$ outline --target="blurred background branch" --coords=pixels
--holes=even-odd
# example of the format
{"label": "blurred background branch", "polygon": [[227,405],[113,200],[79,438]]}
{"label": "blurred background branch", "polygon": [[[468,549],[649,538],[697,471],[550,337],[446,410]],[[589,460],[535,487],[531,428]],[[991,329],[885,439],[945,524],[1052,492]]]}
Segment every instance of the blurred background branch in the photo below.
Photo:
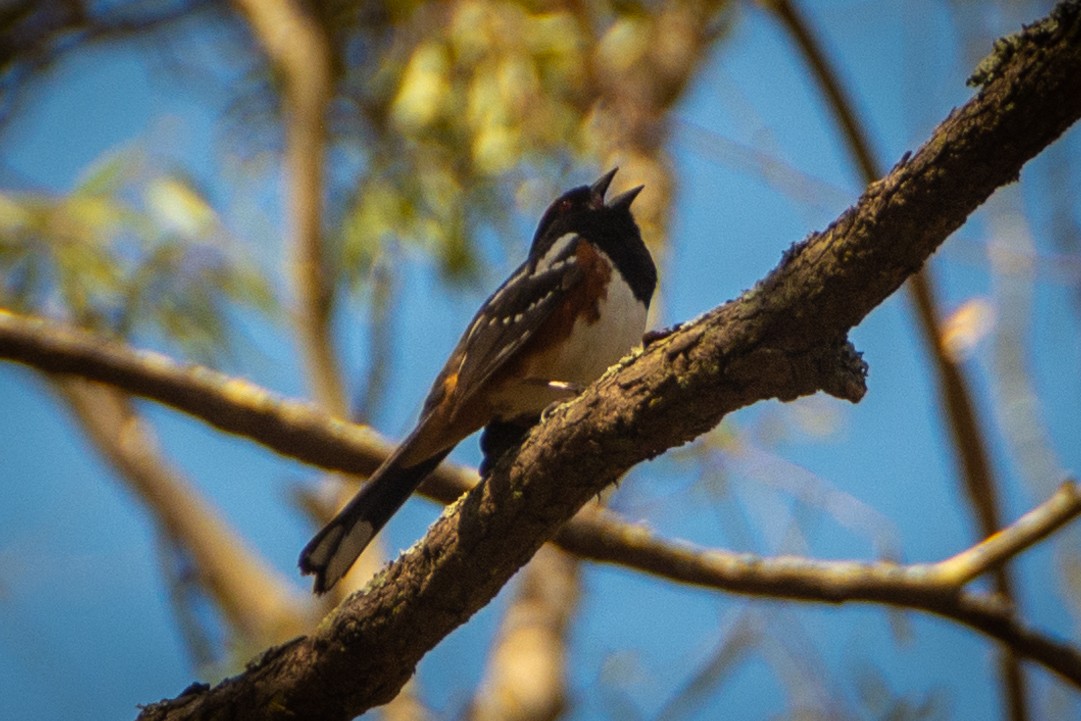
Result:
{"label": "blurred background branch", "polygon": [[314,399],[330,413],[343,418],[348,416],[346,396],[332,330],[335,290],[331,265],[322,241],[325,137],[325,115],[332,96],[331,52],[320,21],[301,2],[294,0],[237,0],[241,8],[282,79],[285,110],[284,114],[285,150],[284,167],[288,247],[291,251],[290,267],[296,304],[294,325],[299,347],[305,359]]}
{"label": "blurred background branch", "polygon": [[190,556],[199,581],[231,625],[235,653],[241,659],[269,645],[279,644],[305,631],[315,620],[316,603],[296,593],[295,588],[249,549],[248,545],[161,455],[154,433],[137,413],[127,397],[112,388],[62,376],[55,381],[57,389],[94,442],[134,492],[144,502],[161,530]]}
{"label": "blurred background branch", "polygon": [[[987,442],[976,412],[973,396],[961,365],[946,345],[930,265],[926,264],[907,283],[915,307],[919,330],[937,373],[938,400],[952,438],[958,472],[977,523],[976,538],[987,538],[1002,526],[998,483],[992,471]],[[870,185],[883,175],[882,167],[875,159],[868,136],[840,79],[815,32],[792,0],[766,0],[765,4],[777,17],[807,63],[827,103],[834,115],[842,137],[863,182]],[[1028,719],[1025,678],[1019,659],[1007,648],[1002,654],[1000,665],[1004,688],[1006,717],[1015,721]],[[996,568],[994,574],[996,591],[1013,604],[1018,602],[1008,568],[1004,565]]]}
{"label": "blurred background branch", "polygon": [[[1001,563],[1045,537],[1081,513],[1081,495],[1071,483],[1027,517],[962,556],[931,567],[914,567],[909,570],[892,563],[875,565],[782,559],[748,558],[746,554],[700,549],[656,539],[647,528],[625,524],[603,510],[587,510],[565,526],[556,540],[567,549],[592,560],[618,564],[680,582],[738,592],[835,603],[848,600],[894,603],[940,614],[988,633],[1065,675],[1081,684],[1081,651],[1072,652],[1025,629],[1015,619],[1011,605],[955,598],[956,588],[981,574],[1001,567]],[[567,593],[547,597],[549,610],[560,606],[556,599],[561,598],[566,612]],[[528,581],[562,587],[543,574]],[[1069,671],[1071,654],[1077,657],[1076,671]],[[462,491],[449,488],[448,502]],[[534,592],[528,586],[523,593],[528,599]]]}

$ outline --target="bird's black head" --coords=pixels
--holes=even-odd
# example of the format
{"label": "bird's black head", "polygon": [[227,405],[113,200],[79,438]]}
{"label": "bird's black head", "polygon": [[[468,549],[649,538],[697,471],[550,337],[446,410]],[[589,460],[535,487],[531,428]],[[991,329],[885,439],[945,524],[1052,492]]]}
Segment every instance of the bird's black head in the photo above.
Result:
{"label": "bird's black head", "polygon": [[641,190],[642,186],[622,194],[606,205],[604,196],[614,176],[618,169],[612,169],[590,186],[579,186],[566,192],[549,205],[539,222],[530,251],[531,255],[542,254],[546,247],[567,232],[578,232],[602,218],[621,221],[624,226],[628,220],[633,224],[629,209],[631,202]]}
{"label": "bird's black head", "polygon": [[568,233],[575,233],[597,245],[615,264],[631,284],[636,296],[647,306],[656,286],[657,276],[655,267],[630,210],[630,205],[645,186],[637,186],[605,202],[605,195],[618,169],[614,168],[590,186],[582,186],[571,189],[559,197],[547,208],[538,225],[530,250],[530,258],[541,258],[555,242]]}

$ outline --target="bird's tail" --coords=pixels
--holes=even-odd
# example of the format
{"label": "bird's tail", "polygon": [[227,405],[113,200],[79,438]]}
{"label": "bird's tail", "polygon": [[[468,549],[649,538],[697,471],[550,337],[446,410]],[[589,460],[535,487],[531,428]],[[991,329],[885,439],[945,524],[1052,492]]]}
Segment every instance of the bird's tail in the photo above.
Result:
{"label": "bird's tail", "polygon": [[438,465],[449,452],[449,448],[413,466],[405,467],[398,462],[399,452],[374,473],[365,485],[334,518],[311,539],[300,554],[299,565],[303,574],[315,574],[314,592],[321,595],[333,587],[347,572],[372,539],[417,487]]}

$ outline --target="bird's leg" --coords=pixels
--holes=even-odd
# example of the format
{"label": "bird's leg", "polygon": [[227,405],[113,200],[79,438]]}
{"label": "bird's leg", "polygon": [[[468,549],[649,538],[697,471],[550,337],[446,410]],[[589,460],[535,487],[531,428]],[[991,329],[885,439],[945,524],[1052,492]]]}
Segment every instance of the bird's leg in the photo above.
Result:
{"label": "bird's leg", "polygon": [[541,421],[546,420],[551,412],[560,404],[578,395],[584,390],[584,386],[573,382],[555,381],[538,381],[536,382],[542,384],[549,389],[555,391],[556,396],[553,400],[542,412],[539,419]]}
{"label": "bird's leg", "polygon": [[483,458],[479,468],[479,472],[482,478],[487,476],[495,465],[506,452],[520,445],[528,431],[540,420],[536,417],[528,417],[509,421],[493,421],[483,428],[480,438],[480,447],[483,454]]}
{"label": "bird's leg", "polygon": [[581,393],[584,387],[573,382],[555,381],[540,379],[525,379],[525,383],[553,391],[553,400],[539,416],[529,416],[508,421],[494,420],[484,427],[480,439],[480,445],[483,455],[479,470],[481,477],[486,476],[503,455],[509,450],[520,445],[528,431],[547,416],[549,412],[563,402]]}

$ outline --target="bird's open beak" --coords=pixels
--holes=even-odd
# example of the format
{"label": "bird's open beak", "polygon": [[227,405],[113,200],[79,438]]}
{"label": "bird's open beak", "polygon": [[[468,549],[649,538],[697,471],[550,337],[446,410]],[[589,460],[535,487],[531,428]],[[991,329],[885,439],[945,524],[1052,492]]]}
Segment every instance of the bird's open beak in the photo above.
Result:
{"label": "bird's open beak", "polygon": [[611,182],[618,170],[617,166],[599,178],[595,183],[590,186],[590,190],[595,196],[599,196],[602,201],[611,183]]}
{"label": "bird's open beak", "polygon": [[[595,198],[599,198],[602,204],[606,193],[614,177],[618,170],[617,166],[599,178],[599,179],[589,187]],[[640,185],[625,192],[617,196],[605,205],[610,208],[628,209],[633,201],[645,186]]]}
{"label": "bird's open beak", "polygon": [[609,208],[624,209],[628,209],[633,201],[643,189],[645,185],[639,185],[615,197],[607,204]]}

